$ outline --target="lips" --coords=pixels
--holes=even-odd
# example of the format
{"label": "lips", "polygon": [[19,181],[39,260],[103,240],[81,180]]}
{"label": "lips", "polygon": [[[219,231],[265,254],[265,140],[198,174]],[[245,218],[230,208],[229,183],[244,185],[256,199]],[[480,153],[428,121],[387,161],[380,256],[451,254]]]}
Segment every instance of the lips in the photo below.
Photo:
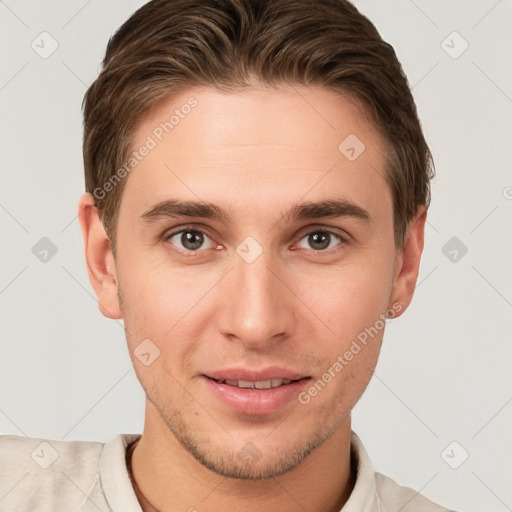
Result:
{"label": "lips", "polygon": [[308,375],[304,374],[282,367],[273,366],[259,369],[241,368],[230,368],[219,370],[208,371],[205,376],[218,381],[256,382],[262,382],[270,380],[276,380],[280,379],[286,381],[293,381],[308,377]]}
{"label": "lips", "polygon": [[268,389],[273,388],[293,382],[292,380],[279,378],[270,379],[257,381],[233,380],[217,380],[217,382],[244,389]]}
{"label": "lips", "polygon": [[235,368],[209,372],[203,375],[203,381],[206,385],[207,393],[211,393],[219,403],[235,412],[247,415],[262,415],[276,412],[294,400],[310,379],[308,376],[289,369],[277,367],[269,367],[259,370]]}

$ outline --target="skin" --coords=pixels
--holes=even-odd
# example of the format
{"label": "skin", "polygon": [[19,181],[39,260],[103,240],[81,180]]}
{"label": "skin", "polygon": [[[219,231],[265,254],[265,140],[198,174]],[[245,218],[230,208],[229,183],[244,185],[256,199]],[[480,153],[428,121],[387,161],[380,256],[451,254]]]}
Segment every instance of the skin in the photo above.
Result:
{"label": "skin", "polygon": [[[241,92],[225,94],[209,88],[188,90],[157,106],[138,127],[133,147],[139,148],[153,129],[193,95],[199,104],[130,172],[122,195],[117,228],[117,254],[115,260],[90,193],[80,199],[79,212],[89,275],[102,313],[109,318],[124,318],[129,349],[136,373],[147,395],[144,432],[132,458],[134,477],[144,496],[160,511],[195,510],[296,511],[300,506],[309,511],[339,511],[351,493],[355,476],[350,464],[350,412],[366,388],[378,359],[383,329],[306,405],[295,398],[270,414],[256,415],[235,412],[211,394],[203,374],[228,367],[260,368],[275,365],[312,377],[306,391],[348,350],[353,340],[394,305],[397,317],[407,309],[414,291],[423,244],[425,209],[421,207],[409,225],[405,244],[398,250],[394,242],[392,196],[385,179],[384,145],[377,130],[353,101],[320,87],[269,88],[257,85]],[[139,218],[156,202],[171,198],[212,203],[230,213],[231,221],[202,218],[160,218],[150,225]],[[367,211],[368,220],[348,216],[296,220],[283,214],[298,203],[341,198]],[[203,246],[188,255],[180,235],[169,237],[180,228],[207,231]],[[349,134],[355,134],[367,147],[352,163],[337,148]],[[133,354],[143,339],[151,339],[161,355],[147,367]],[[256,239],[263,253],[249,264],[235,250],[248,235]],[[260,458],[247,462],[236,455],[249,442],[256,448]],[[308,235],[324,233],[327,228],[334,232],[325,250]]]}

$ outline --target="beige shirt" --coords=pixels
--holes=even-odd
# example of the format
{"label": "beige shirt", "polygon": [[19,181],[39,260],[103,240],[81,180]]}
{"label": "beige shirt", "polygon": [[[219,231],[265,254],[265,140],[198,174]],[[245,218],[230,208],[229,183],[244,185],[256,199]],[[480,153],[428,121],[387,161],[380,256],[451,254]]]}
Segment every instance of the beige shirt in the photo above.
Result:
{"label": "beige shirt", "polygon": [[[140,434],[120,434],[107,443],[76,441],[57,441],[6,435],[0,437],[0,512],[93,512],[142,512],[132,486],[126,464],[126,447],[139,438]],[[352,453],[357,463],[357,476],[353,492],[341,512],[449,512],[444,508],[436,505],[412,489],[399,486],[394,480],[374,471],[368,456],[358,436],[352,432]]]}

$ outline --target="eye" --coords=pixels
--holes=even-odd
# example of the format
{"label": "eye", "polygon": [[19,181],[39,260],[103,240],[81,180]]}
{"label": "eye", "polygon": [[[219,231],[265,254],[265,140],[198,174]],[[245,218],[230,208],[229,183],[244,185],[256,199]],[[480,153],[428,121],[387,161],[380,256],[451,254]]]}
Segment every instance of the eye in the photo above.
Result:
{"label": "eye", "polygon": [[183,229],[180,231],[169,234],[165,239],[175,246],[183,252],[211,249],[217,246],[210,237],[203,232],[195,229]]}
{"label": "eye", "polygon": [[318,251],[324,251],[335,247],[344,241],[341,236],[331,231],[325,230],[317,230],[310,233],[303,237],[297,246],[297,247],[305,249],[312,249]]}

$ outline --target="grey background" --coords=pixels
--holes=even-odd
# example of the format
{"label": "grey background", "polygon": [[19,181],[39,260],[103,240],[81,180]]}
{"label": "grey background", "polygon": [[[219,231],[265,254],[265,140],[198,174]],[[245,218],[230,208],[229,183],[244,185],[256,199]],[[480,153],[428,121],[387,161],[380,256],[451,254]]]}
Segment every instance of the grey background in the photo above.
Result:
{"label": "grey background", "polygon": [[[426,236],[426,245],[415,298],[407,314],[389,324],[376,374],[353,414],[353,427],[365,444],[375,468],[450,508],[471,512],[512,510],[511,463],[512,389],[510,385],[512,309],[512,176],[509,159],[512,130],[511,0],[462,1],[360,0],[355,3],[376,24],[384,38],[393,44],[410,80],[437,170]],[[76,212],[78,197],[84,191],[81,154],[81,101],[86,88],[96,77],[109,35],[143,2],[131,0],[14,1],[0,1],[2,65],[0,71],[1,158],[0,218],[2,246],[0,271],[0,433],[54,439],[107,441],[118,433],[142,432],[144,397],[127,353],[122,323],[101,317],[85,270],[82,243]],[[33,40],[41,52],[51,49],[52,40],[39,34],[46,30],[59,46],[46,60],[31,47]],[[49,243],[43,237],[50,239],[58,252],[41,253]]]}

